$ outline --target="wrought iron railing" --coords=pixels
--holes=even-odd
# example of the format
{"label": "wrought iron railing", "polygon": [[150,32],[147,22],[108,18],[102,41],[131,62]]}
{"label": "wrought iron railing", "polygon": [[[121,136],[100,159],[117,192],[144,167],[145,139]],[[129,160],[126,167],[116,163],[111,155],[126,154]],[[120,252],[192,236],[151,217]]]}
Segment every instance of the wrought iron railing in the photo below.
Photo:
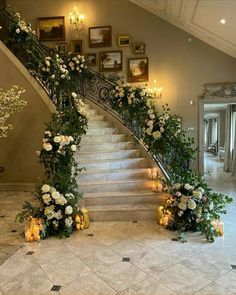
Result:
{"label": "wrought iron railing", "polygon": [[[135,121],[127,120],[126,114],[119,114],[113,110],[109,102],[111,97],[113,94],[112,92],[116,86],[116,85],[106,79],[99,73],[91,69],[85,69],[82,74],[72,78],[76,79],[76,89],[82,96],[91,101],[109,113],[114,118],[126,127],[131,133],[134,138],[147,152],[156,163],[158,165],[166,179],[170,179],[166,166],[167,161],[159,155],[154,154],[148,146],[142,141],[143,135],[143,131]],[[37,80],[47,93],[56,106],[56,107],[60,109],[60,102],[57,97],[58,93],[54,86],[45,80],[38,69],[35,69],[35,64],[29,59],[28,49],[24,43],[16,44],[12,44],[6,43],[8,47],[21,62],[29,71],[33,77]],[[54,50],[40,43],[36,39],[31,41],[31,50],[36,55],[38,60],[44,60],[46,56],[49,56],[55,52]],[[9,32],[9,23],[14,20],[12,13],[6,8],[0,4],[0,25],[5,32],[3,35],[8,36]]]}

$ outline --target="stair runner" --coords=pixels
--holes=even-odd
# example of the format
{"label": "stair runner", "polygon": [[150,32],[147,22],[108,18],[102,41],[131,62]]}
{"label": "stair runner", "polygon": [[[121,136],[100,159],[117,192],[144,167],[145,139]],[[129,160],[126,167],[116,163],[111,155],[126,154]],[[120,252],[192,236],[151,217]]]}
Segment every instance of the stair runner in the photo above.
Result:
{"label": "stair runner", "polygon": [[163,201],[165,194],[152,192],[153,180],[149,180],[150,174],[150,167],[146,158],[142,157],[137,144],[129,138],[128,134],[120,133],[120,129],[112,125],[115,124],[87,104],[88,116],[88,129],[86,134],[82,138],[80,150],[76,153],[76,159],[80,168],[86,168],[79,174],[77,179],[80,191],[84,193],[83,197],[80,201],[79,205],[85,207],[89,210],[90,218],[93,221],[122,221],[155,220],[156,209],[157,205]]}

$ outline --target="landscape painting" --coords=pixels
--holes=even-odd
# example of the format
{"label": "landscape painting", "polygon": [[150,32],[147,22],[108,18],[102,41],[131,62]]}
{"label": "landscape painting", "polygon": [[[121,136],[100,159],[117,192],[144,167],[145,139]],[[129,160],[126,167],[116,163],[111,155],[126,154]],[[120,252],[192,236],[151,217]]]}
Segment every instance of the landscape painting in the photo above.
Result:
{"label": "landscape painting", "polygon": [[65,33],[64,16],[60,16],[56,17],[44,17],[38,18],[37,27],[37,29],[39,41],[64,41],[65,39]]}
{"label": "landscape painting", "polygon": [[111,47],[112,45],[112,27],[110,26],[104,26],[100,27],[90,27],[89,30],[89,46],[90,48],[99,47]]}
{"label": "landscape painting", "polygon": [[100,66],[100,71],[105,72],[115,72],[122,71],[122,51],[111,51],[109,52],[100,52],[99,58]]}
{"label": "landscape painting", "polygon": [[148,80],[148,58],[133,58],[128,60],[128,82],[147,82]]}

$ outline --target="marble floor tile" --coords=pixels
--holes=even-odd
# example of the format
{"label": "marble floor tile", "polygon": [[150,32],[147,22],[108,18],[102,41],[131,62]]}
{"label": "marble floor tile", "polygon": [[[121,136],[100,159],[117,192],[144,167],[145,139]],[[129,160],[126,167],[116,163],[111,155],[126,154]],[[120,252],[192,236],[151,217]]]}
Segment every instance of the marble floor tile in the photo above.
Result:
{"label": "marble floor tile", "polygon": [[195,294],[196,295],[233,295],[236,293],[233,293],[229,290],[214,282],[213,282],[202,289]]}
{"label": "marble floor tile", "polygon": [[179,264],[177,264],[163,272],[161,274],[159,278],[162,283],[169,288],[179,294],[184,295],[190,295],[194,294],[199,290],[210,283],[210,281],[206,279],[203,275],[199,274],[184,266]]}
{"label": "marble floor tile", "polygon": [[121,293],[119,294],[122,295],[133,295],[131,294],[140,295],[175,295],[176,293],[172,291],[159,282],[153,278],[149,278],[144,281],[143,281],[128,289]]}
{"label": "marble floor tile", "polygon": [[84,277],[84,278],[70,282],[70,283],[65,285],[61,287],[60,294],[63,295],[111,295],[115,295],[116,293],[113,289],[100,278],[95,274],[92,274],[92,275]]}
{"label": "marble floor tile", "polygon": [[181,264],[189,268],[194,271],[204,274],[205,278],[206,278],[213,281],[220,277],[224,274],[228,272],[232,269],[230,265],[222,261],[217,259],[217,257],[213,258],[213,257],[204,253],[200,253],[188,258],[188,259],[181,262]]}
{"label": "marble floor tile", "polygon": [[119,254],[124,257],[131,257],[139,255],[145,255],[143,254],[147,253],[148,247],[134,240],[126,239],[119,243],[111,245],[110,248],[112,249]]}
{"label": "marble floor tile", "polygon": [[86,253],[79,256],[80,260],[86,264],[91,269],[94,271],[96,271],[103,268],[108,267],[112,265],[121,261],[122,261],[122,257],[110,249],[106,247],[103,248],[99,249],[98,249],[91,252],[86,252]]}
{"label": "marble floor tile", "polygon": [[98,276],[102,278],[106,283],[112,287],[115,291],[120,292],[142,281],[148,277],[148,275],[135,266],[128,262],[121,262],[109,267],[104,269],[97,272]]}
{"label": "marble floor tile", "polygon": [[233,292],[234,293],[236,294],[236,271],[233,270],[224,275],[220,278],[217,281],[216,279],[216,283],[217,283]]}
{"label": "marble floor tile", "polygon": [[155,277],[158,279],[161,272],[178,263],[180,260],[174,257],[169,257],[157,251],[153,250],[148,252],[141,256],[141,255],[131,258],[131,262],[138,267],[149,274],[150,275]]}

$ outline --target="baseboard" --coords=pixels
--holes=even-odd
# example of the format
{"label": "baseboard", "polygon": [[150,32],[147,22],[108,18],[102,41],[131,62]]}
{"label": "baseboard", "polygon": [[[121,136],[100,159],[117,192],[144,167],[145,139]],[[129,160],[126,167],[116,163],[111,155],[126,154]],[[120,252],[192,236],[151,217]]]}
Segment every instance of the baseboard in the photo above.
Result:
{"label": "baseboard", "polygon": [[35,190],[35,183],[0,183],[0,191],[27,191],[31,192]]}

